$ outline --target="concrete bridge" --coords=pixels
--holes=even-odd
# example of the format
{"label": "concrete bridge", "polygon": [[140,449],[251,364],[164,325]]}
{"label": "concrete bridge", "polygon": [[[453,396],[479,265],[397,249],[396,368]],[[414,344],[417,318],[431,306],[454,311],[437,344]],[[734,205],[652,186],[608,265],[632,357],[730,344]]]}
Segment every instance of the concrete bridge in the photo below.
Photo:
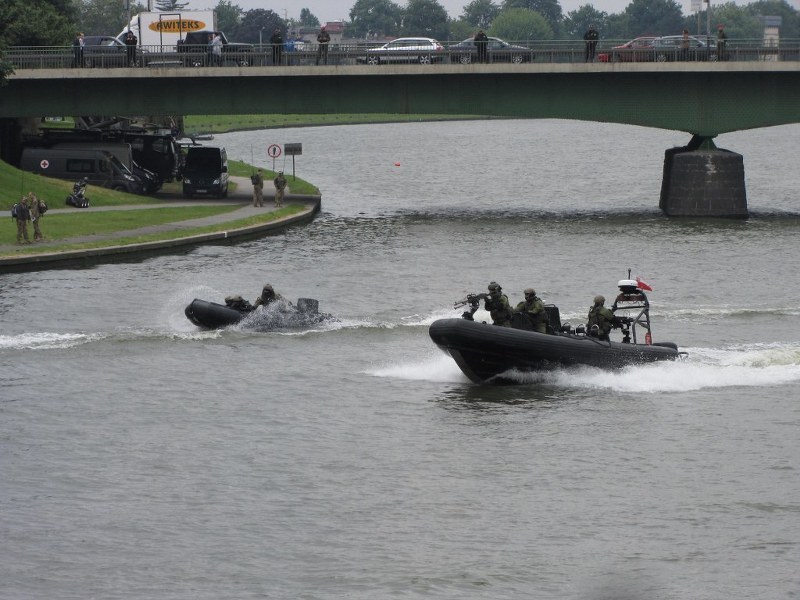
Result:
{"label": "concrete bridge", "polygon": [[742,156],[715,148],[712,139],[720,133],[800,122],[800,62],[761,61],[751,62],[509,64],[287,67],[240,67],[124,69],[53,69],[19,70],[0,91],[0,118],[78,115],[298,114],[371,113],[478,115],[500,117],[573,119],[639,125],[687,132],[687,147],[667,150],[660,208],[670,215],[743,217],[747,215]]}

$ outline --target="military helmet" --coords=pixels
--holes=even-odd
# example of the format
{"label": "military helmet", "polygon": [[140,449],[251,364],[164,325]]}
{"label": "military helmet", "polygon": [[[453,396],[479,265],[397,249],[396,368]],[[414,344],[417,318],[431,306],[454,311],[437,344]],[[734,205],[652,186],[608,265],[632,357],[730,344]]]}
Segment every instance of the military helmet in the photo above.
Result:
{"label": "military helmet", "polygon": [[490,292],[497,291],[501,291],[501,287],[497,282],[493,281],[488,284],[488,289]]}
{"label": "military helmet", "polygon": [[268,292],[266,291],[272,292],[274,291],[273,286],[270,284],[268,283],[263,286],[263,290],[261,291]]}
{"label": "military helmet", "polygon": [[602,295],[596,295],[594,299],[594,303],[597,305],[603,305],[605,302],[605,297]]}
{"label": "military helmet", "polygon": [[527,296],[535,296],[536,293],[534,288],[526,288],[524,291],[524,295]]}
{"label": "military helmet", "polygon": [[242,296],[240,295],[233,295],[225,297],[225,301],[226,303],[235,302],[242,302],[243,300]]}

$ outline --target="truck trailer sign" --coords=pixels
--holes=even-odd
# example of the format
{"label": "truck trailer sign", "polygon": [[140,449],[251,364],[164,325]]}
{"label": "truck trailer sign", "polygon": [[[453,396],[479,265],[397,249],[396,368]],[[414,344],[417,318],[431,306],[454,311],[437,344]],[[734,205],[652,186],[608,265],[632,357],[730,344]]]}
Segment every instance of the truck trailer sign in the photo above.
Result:
{"label": "truck trailer sign", "polygon": [[[175,19],[164,19],[152,22],[148,25],[148,29],[156,32],[165,33],[178,33],[190,31],[200,31],[207,28],[206,23],[202,21],[193,19],[183,19],[177,18]],[[210,30],[214,27],[208,27]]]}

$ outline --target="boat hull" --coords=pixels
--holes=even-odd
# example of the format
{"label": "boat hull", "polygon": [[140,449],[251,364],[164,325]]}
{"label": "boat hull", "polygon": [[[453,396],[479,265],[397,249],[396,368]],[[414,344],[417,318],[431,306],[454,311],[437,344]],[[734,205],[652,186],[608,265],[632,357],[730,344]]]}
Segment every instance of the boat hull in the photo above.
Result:
{"label": "boat hull", "polygon": [[284,301],[271,304],[267,307],[263,306],[248,312],[241,312],[224,305],[200,299],[194,299],[185,309],[185,315],[194,324],[199,327],[209,329],[217,329],[240,324],[244,328],[260,331],[270,331],[280,329],[293,329],[309,327],[327,320],[335,320],[331,315],[318,312],[318,301],[308,298],[299,298],[296,306]]}
{"label": "boat hull", "polygon": [[440,348],[451,356],[469,379],[480,383],[494,380],[504,381],[503,375],[510,371],[532,372],[584,365],[607,369],[617,369],[630,365],[677,359],[679,355],[677,345],[670,343],[647,345],[604,341],[588,336],[561,333],[555,334],[545,334],[492,325],[456,318],[436,320],[430,327],[429,332],[431,338]]}

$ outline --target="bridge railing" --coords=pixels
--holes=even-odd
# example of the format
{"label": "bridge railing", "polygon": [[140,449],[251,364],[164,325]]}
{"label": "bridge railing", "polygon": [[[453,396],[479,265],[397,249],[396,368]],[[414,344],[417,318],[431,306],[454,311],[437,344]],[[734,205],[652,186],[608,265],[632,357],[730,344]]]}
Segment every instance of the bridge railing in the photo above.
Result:
{"label": "bridge railing", "polygon": [[[128,60],[127,48],[114,46],[85,46],[82,58],[77,58],[71,46],[28,47],[24,46],[11,47],[2,56],[15,70],[34,69],[103,68],[136,68],[229,66],[313,66],[317,61],[317,45],[307,43],[293,48],[281,47],[280,57],[277,65],[273,47],[268,44],[226,49],[218,61],[206,50],[179,52],[172,48],[153,46],[137,47],[133,62]],[[530,41],[510,42],[511,48],[489,50],[487,59],[488,63],[581,63],[585,61],[585,46],[583,41],[568,40],[564,41]],[[728,40],[722,59],[730,61],[800,61],[800,40],[792,39],[770,44],[760,40]],[[399,60],[393,62],[448,64],[470,64],[478,61],[476,50],[453,42],[445,42],[442,50],[428,53],[417,51],[410,51],[402,55],[395,55]],[[687,60],[698,61],[717,61],[715,37],[710,35],[707,48],[693,48],[686,54],[675,48],[644,48],[623,59],[647,62],[661,62]],[[327,65],[352,65],[368,63],[367,50],[377,45],[356,42],[347,44],[331,44],[327,54]],[[624,44],[627,40],[601,40],[596,49],[595,62],[614,62],[615,58],[614,47]]]}

